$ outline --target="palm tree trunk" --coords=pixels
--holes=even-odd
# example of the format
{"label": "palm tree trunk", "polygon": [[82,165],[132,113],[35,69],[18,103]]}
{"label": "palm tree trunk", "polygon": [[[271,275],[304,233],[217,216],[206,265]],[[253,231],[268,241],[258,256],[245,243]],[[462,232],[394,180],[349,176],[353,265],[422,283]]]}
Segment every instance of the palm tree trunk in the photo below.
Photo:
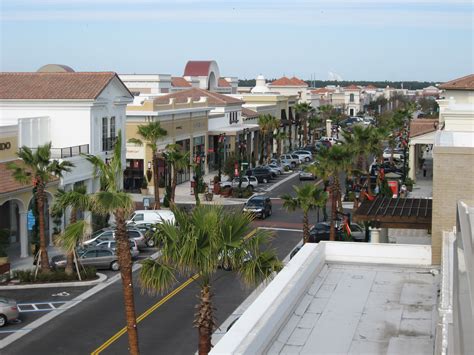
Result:
{"label": "palm tree trunk", "polygon": [[46,272],[44,273],[50,272],[49,261],[46,244],[46,238],[44,228],[45,230],[45,223],[44,216],[45,218],[44,204],[45,194],[44,189],[44,185],[42,181],[37,182],[37,202],[39,225],[40,252],[41,256],[40,263],[41,268],[41,272]]}
{"label": "palm tree trunk", "polygon": [[304,145],[307,145],[308,143],[308,133],[307,118],[307,114],[306,112],[303,116],[303,121],[302,119],[303,127],[303,141]]}
{"label": "palm tree trunk", "polygon": [[200,292],[200,303],[198,307],[198,312],[196,313],[195,324],[198,327],[199,339],[198,351],[199,355],[206,355],[211,351],[211,346],[212,332],[215,326],[214,315],[213,317],[212,295],[210,291],[210,286],[206,283],[202,288]]}
{"label": "palm tree trunk", "polygon": [[291,152],[292,149],[292,127],[293,127],[292,123],[288,126],[289,128],[288,136],[289,144],[289,148]]}
{"label": "palm tree trunk", "polygon": [[308,211],[303,211],[303,243],[306,244],[309,240],[309,226],[308,215]]}
{"label": "palm tree trunk", "polygon": [[281,139],[277,139],[277,152],[278,158],[281,154]]}
{"label": "palm tree trunk", "polygon": [[[70,251],[67,255],[66,263],[65,272],[68,275],[72,275],[74,271],[73,269],[74,267],[74,251]],[[77,210],[74,208],[71,209],[71,214],[69,222],[71,224],[75,223],[77,220]]]}
{"label": "palm tree trunk", "polygon": [[154,208],[157,209],[161,209],[160,199],[159,190],[159,182],[158,161],[157,152],[156,151],[152,152],[153,156],[152,160],[153,162],[153,170],[154,190],[154,195],[155,201]]}
{"label": "palm tree trunk", "polygon": [[265,131],[261,131],[262,136],[261,143],[261,155],[259,161],[260,164],[263,164],[264,152],[266,140],[266,136]]}
{"label": "palm tree trunk", "polygon": [[132,272],[132,261],[130,251],[130,246],[127,234],[125,222],[125,212],[123,209],[119,209],[114,213],[116,222],[116,231],[117,251],[118,261],[120,266],[120,270],[124,300],[125,312],[127,328],[129,349],[129,353],[133,355],[139,355],[137,326],[134,299]]}
{"label": "palm tree trunk", "polygon": [[171,192],[170,201],[174,206],[175,202],[175,192],[177,184],[177,171],[175,167],[173,165],[172,168],[173,171],[172,176],[172,181]]}
{"label": "palm tree trunk", "polygon": [[270,132],[268,132],[267,136],[267,164],[271,159],[271,153],[273,149],[272,144],[273,146]]}

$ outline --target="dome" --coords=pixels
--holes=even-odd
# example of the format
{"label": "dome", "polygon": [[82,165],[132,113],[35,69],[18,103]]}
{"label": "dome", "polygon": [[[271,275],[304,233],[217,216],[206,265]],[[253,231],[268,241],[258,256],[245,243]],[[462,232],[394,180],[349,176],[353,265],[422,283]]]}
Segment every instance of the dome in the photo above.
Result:
{"label": "dome", "polygon": [[50,73],[55,72],[75,72],[72,68],[66,65],[58,64],[47,64],[38,69],[37,72],[46,72]]}
{"label": "dome", "polygon": [[266,93],[271,92],[266,84],[266,81],[263,75],[258,75],[256,79],[256,84],[254,88],[252,88],[251,93]]}

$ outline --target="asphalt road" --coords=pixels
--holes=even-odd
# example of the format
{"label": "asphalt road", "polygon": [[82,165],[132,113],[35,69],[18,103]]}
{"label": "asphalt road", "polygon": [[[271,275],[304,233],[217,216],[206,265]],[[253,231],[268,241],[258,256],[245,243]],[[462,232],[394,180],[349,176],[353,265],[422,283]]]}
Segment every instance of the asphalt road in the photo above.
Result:
{"label": "asphalt road", "polygon": [[[120,281],[115,283],[59,316],[2,350],[2,354],[90,354],[120,330],[125,324],[123,309],[123,301]],[[138,326],[141,354],[194,354],[197,348],[197,329],[192,326],[199,289],[198,281],[194,281],[143,319]],[[273,228],[275,235],[272,244],[281,260],[288,255],[302,237],[301,232],[286,230],[291,229],[301,230],[301,212],[288,212],[283,209],[279,196],[292,190],[291,186],[300,184],[297,177],[281,185],[269,194],[273,199],[273,215],[264,221],[255,221],[253,225]],[[216,275],[213,287],[217,324],[221,324],[241,303],[254,289],[245,287],[233,273],[219,270]],[[141,293],[139,286],[135,283],[135,299],[137,316],[141,315],[151,307],[164,298],[163,296],[151,296]],[[125,333],[102,352],[102,354],[127,354],[127,337]],[[317,214],[313,213],[310,220],[315,223]]]}

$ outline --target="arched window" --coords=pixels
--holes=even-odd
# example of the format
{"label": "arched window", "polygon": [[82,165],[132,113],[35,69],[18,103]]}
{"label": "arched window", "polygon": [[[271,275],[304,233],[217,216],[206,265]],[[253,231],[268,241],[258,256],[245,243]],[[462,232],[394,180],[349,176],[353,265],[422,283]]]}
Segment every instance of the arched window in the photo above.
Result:
{"label": "arched window", "polygon": [[350,102],[354,102],[354,95],[352,92],[350,95]]}

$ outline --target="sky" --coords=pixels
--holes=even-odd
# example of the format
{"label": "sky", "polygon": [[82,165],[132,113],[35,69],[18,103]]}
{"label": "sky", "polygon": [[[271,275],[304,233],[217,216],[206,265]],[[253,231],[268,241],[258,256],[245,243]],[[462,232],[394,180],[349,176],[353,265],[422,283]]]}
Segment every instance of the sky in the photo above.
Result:
{"label": "sky", "polygon": [[44,64],[53,63],[69,65],[77,71],[115,71],[119,73],[158,73],[182,76],[187,60],[216,60],[222,76],[234,76],[251,79],[262,73],[267,79],[294,75],[304,79],[391,80],[447,81],[474,72],[474,0],[185,0],[0,0],[0,71],[35,71]]}

